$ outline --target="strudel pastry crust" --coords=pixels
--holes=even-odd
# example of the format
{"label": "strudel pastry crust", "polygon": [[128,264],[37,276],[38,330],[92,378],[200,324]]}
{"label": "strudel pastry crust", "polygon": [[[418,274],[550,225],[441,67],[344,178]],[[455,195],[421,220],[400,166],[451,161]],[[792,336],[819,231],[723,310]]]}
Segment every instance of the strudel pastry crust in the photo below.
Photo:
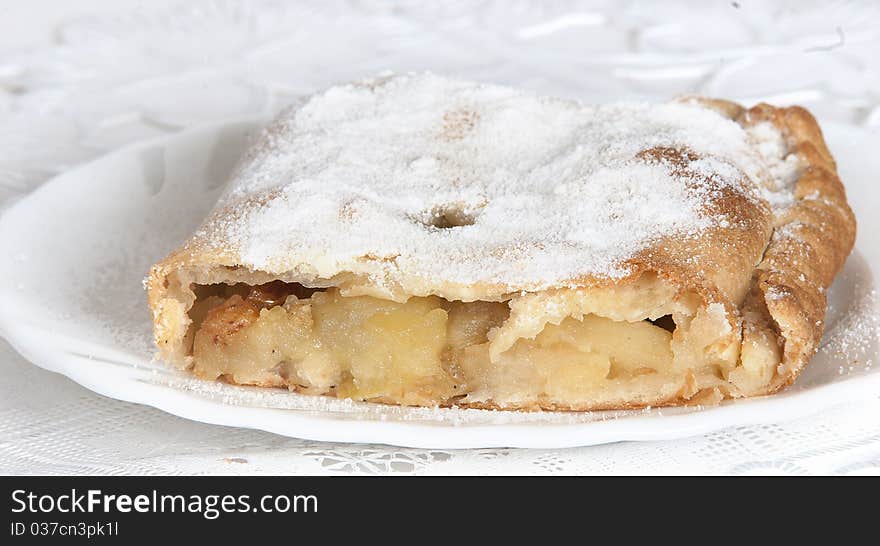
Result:
{"label": "strudel pastry crust", "polygon": [[206,378],[386,403],[489,408],[583,410],[717,402],[723,398],[770,394],[793,382],[814,353],[822,333],[826,290],[854,245],[855,220],[818,125],[805,108],[759,105],[748,109],[728,101],[691,97],[660,105],[633,104],[595,107],[419,73],[335,87],[283,113],[242,159],[217,207],[193,237],[150,271],[147,288],[161,357]]}

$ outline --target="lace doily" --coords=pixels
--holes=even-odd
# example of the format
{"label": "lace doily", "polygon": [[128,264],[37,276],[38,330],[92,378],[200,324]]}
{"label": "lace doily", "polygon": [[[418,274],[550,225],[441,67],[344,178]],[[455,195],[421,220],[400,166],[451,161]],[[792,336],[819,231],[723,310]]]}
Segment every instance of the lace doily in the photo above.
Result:
{"label": "lace doily", "polygon": [[[0,206],[11,203],[57,173],[133,141],[216,120],[251,114],[270,114],[315,89],[384,71],[431,70],[467,79],[496,82],[589,101],[667,97],[684,92],[805,105],[824,120],[839,120],[880,131],[880,7],[863,3],[665,3],[662,10],[647,2],[459,2],[434,4],[353,1],[299,2],[216,1],[183,2],[179,7],[112,17],[93,15],[57,27],[51,48],[0,53]],[[0,473],[467,473],[880,473],[880,399],[850,404],[809,419],[784,424],[743,427],[680,441],[620,444],[553,451],[500,449],[449,451],[319,443],[185,421],[150,408],[110,400],[27,363],[3,342],[0,348],[0,366],[6,379],[0,385]]]}

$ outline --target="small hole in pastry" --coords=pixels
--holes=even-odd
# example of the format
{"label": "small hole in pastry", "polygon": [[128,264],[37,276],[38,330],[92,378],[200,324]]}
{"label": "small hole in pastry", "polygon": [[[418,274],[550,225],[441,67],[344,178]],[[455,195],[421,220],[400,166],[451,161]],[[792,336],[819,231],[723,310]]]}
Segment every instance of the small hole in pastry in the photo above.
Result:
{"label": "small hole in pastry", "polygon": [[671,315],[665,315],[654,320],[647,319],[650,323],[654,325],[664,329],[671,333],[675,331],[676,327],[675,323]]}
{"label": "small hole in pastry", "polygon": [[425,225],[436,228],[445,229],[474,225],[477,215],[470,211],[465,210],[458,204],[436,207],[423,216],[421,220]]}

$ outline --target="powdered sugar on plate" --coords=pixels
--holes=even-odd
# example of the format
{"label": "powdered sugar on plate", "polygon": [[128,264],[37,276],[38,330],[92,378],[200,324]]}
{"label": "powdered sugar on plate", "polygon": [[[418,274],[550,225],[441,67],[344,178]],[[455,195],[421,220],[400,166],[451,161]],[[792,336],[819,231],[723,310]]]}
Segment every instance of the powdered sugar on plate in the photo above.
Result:
{"label": "powdered sugar on plate", "polygon": [[218,214],[209,226],[226,247],[238,251],[245,266],[272,272],[291,271],[306,264],[316,275],[328,278],[366,260],[393,276],[403,274],[431,281],[499,284],[517,288],[550,286],[579,275],[620,276],[626,272],[622,262],[660,237],[674,234],[688,237],[724,219],[704,215],[705,203],[713,196],[708,177],[682,174],[668,165],[636,158],[637,153],[654,147],[688,149],[698,156],[689,172],[708,172],[719,182],[753,198],[767,200],[767,193],[786,189],[767,186],[768,172],[782,169],[784,151],[773,148],[781,138],[774,130],[749,131],[715,112],[693,103],[588,105],[534,95],[504,87],[451,80],[428,74],[410,74],[330,88],[279,117],[241,164],[221,204],[239,209],[234,222]]}

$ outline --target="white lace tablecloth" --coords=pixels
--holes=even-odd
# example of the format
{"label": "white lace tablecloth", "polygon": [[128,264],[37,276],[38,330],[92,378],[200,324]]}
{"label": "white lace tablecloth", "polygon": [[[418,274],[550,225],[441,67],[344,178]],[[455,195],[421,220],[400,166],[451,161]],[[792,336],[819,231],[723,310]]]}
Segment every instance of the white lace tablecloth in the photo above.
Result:
{"label": "white lace tablecloth", "polygon": [[[54,25],[41,47],[0,49],[0,206],[8,205],[59,172],[133,141],[224,118],[270,112],[320,87],[384,71],[430,70],[478,80],[506,83],[591,101],[666,97],[683,92],[806,105],[823,120],[846,121],[880,132],[880,4],[865,2],[668,2],[500,2],[388,3],[375,1],[269,2],[228,1],[189,2],[128,10],[111,1],[113,14],[91,13]],[[880,473],[880,398],[846,404],[817,416],[795,422],[736,428],[685,440],[619,444],[563,450],[496,449],[451,451],[321,443],[284,438],[267,433],[190,422],[150,408],[103,398],[62,377],[32,366],[0,340],[0,473],[322,474],[326,473],[467,474],[546,473]]]}

